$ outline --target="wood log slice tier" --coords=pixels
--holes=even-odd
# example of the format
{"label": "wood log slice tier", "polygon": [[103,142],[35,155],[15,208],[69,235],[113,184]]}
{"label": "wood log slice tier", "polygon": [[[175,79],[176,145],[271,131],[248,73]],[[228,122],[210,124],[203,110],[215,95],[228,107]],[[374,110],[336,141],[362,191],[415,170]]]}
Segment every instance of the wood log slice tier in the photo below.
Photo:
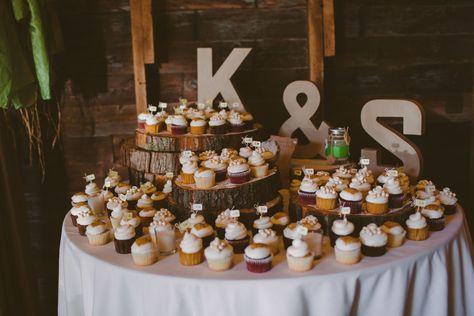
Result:
{"label": "wood log slice tier", "polygon": [[221,210],[233,207],[237,209],[246,208],[250,208],[257,204],[272,200],[277,196],[280,188],[279,171],[275,168],[270,171],[268,175],[262,178],[256,179],[252,179],[248,182],[241,184],[230,184],[228,180],[218,183],[213,187],[209,189],[197,189],[195,185],[190,185],[182,184],[180,176],[173,182],[173,198],[177,204],[184,207],[188,207],[193,203],[202,203],[204,209],[212,209]]}
{"label": "wood log slice tier", "polygon": [[139,185],[148,181],[152,183],[156,186],[158,190],[161,190],[168,179],[165,174],[156,174],[143,172],[132,168],[128,168],[129,179],[130,185],[139,186],[141,186]]}
{"label": "wood log slice tier", "polygon": [[[183,221],[189,217],[191,212],[190,207],[179,206],[171,196],[168,200],[168,206],[170,211],[176,216],[179,221]],[[248,229],[250,229],[253,222],[258,216],[256,213],[256,209],[252,207],[253,208],[240,208],[240,214],[239,221],[245,224]],[[268,208],[267,216],[271,216],[277,212],[282,211],[283,207],[283,199],[281,195],[277,194],[275,198],[265,203]],[[201,213],[205,218],[206,222],[214,226],[216,218],[220,213],[226,209],[226,208],[222,209],[204,209]],[[264,205],[263,203],[260,205]]]}
{"label": "wood log slice tier", "polygon": [[180,152],[184,150],[189,150],[199,152],[210,150],[219,151],[227,147],[238,149],[242,146],[242,138],[246,136],[255,138],[253,140],[264,140],[263,129],[260,124],[255,124],[253,128],[242,132],[228,133],[220,135],[212,134],[194,135],[189,133],[182,135],[173,135],[167,131],[161,132],[158,134],[146,134],[144,130],[138,129],[136,131],[136,146],[143,149],[159,152]]}
{"label": "wood log slice tier", "polygon": [[[415,210],[411,205],[411,203],[407,202],[404,207],[397,209],[391,209],[388,213],[379,215],[364,213],[347,215],[347,219],[354,224],[357,235],[364,225],[365,226],[371,223],[374,223],[380,226],[387,221],[394,221],[405,227],[405,222],[411,214],[415,212]],[[290,199],[290,204],[289,206],[291,217],[295,217],[297,221],[308,215],[315,215],[321,223],[326,235],[328,230],[332,225],[333,221],[342,218],[339,214],[339,209],[331,210],[322,210],[313,205],[308,205],[300,202],[297,196],[292,196]]]}

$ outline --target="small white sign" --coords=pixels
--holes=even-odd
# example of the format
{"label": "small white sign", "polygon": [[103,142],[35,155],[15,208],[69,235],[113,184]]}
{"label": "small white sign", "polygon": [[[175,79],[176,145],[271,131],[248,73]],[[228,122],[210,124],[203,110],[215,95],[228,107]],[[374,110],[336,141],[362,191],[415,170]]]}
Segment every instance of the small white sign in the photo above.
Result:
{"label": "small white sign", "polygon": [[186,104],[182,104],[178,107],[182,110],[186,109]]}
{"label": "small white sign", "polygon": [[248,144],[252,144],[253,142],[253,138],[251,137],[245,137],[244,139],[244,143]]}
{"label": "small white sign", "polygon": [[123,201],[126,201],[126,195],[124,194],[119,194],[119,199]]}
{"label": "small white sign", "polygon": [[238,102],[234,102],[233,104],[232,102],[232,108],[234,109],[239,107],[240,106]]}
{"label": "small white sign", "polygon": [[228,103],[226,102],[221,101],[219,104],[219,108],[223,108],[221,109],[225,108],[228,108]]}
{"label": "small white sign", "polygon": [[299,176],[303,175],[302,174],[302,173],[301,169],[298,169],[294,170],[294,175]]}
{"label": "small white sign", "polygon": [[192,204],[192,210],[195,211],[202,211],[203,209],[203,205],[201,204]]}
{"label": "small white sign", "polygon": [[362,165],[366,166],[370,165],[370,159],[366,158],[361,158],[360,161],[360,165]]}
{"label": "small white sign", "polygon": [[427,205],[427,201],[425,200],[419,199],[415,199],[414,202],[415,206],[418,207],[426,207]]}
{"label": "small white sign", "polygon": [[108,180],[107,179],[104,183],[104,187],[109,188],[111,187],[111,182]]}
{"label": "small white sign", "polygon": [[129,220],[133,219],[134,215],[133,212],[124,212],[123,214],[123,218],[125,221],[129,221]]}
{"label": "small white sign", "polygon": [[297,225],[296,232],[299,234],[303,236],[306,236],[308,233],[308,228],[304,226],[300,225],[298,227]]}
{"label": "small white sign", "polygon": [[152,105],[149,106],[149,111],[152,112],[156,112],[157,111],[157,107]]}
{"label": "small white sign", "polygon": [[108,175],[110,177],[115,178],[119,176],[117,171],[110,169]]}
{"label": "small white sign", "polygon": [[398,175],[398,171],[394,169],[389,170],[387,171],[387,175],[390,177],[397,177]]}
{"label": "small white sign", "polygon": [[176,226],[180,232],[184,232],[185,231],[189,228],[190,228],[189,220],[186,220],[178,224],[176,224]]}
{"label": "small white sign", "polygon": [[166,172],[166,177],[169,178],[173,178],[174,175],[173,172]]}
{"label": "small white sign", "polygon": [[257,209],[258,213],[262,214],[266,214],[268,211],[268,207],[264,205],[260,206],[258,206]]}
{"label": "small white sign", "polygon": [[309,175],[310,176],[314,175],[314,169],[310,168],[304,170],[305,175]]}
{"label": "small white sign", "polygon": [[429,193],[431,193],[435,192],[436,189],[434,185],[429,185],[425,186],[425,191]]}
{"label": "small white sign", "polygon": [[159,102],[158,107],[162,109],[166,109],[167,107],[167,103],[163,102]]}
{"label": "small white sign", "polygon": [[96,178],[95,179],[95,174],[90,174],[85,176],[85,179],[87,182],[91,182],[95,180]]}
{"label": "small white sign", "polygon": [[261,147],[261,142],[259,141],[252,141],[252,146],[257,148]]}
{"label": "small white sign", "polygon": [[351,208],[349,207],[341,207],[340,209],[340,213],[343,215],[347,215],[351,213]]}
{"label": "small white sign", "polygon": [[182,153],[182,156],[185,157],[191,157],[192,155],[192,151],[188,150],[184,150]]}
{"label": "small white sign", "polygon": [[240,215],[240,211],[238,210],[230,210],[230,214],[229,212],[230,217],[234,218],[238,218]]}

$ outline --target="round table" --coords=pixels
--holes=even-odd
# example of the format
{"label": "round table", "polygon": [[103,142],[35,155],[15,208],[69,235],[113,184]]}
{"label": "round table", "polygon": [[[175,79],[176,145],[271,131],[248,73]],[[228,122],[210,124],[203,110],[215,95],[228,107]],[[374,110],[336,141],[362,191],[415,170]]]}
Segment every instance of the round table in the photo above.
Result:
{"label": "round table", "polygon": [[68,214],[64,220],[60,249],[58,315],[210,315],[342,315],[474,315],[474,272],[470,238],[461,207],[458,207],[456,214],[448,217],[444,231],[432,233],[427,241],[408,241],[401,247],[389,250],[384,256],[376,258],[364,257],[360,263],[350,266],[340,264],[335,261],[333,251],[325,240],[324,257],[315,262],[315,267],[310,272],[298,273],[288,270],[283,251],[274,258],[274,268],[265,274],[254,274],[247,271],[241,255],[235,257],[235,266],[227,272],[214,272],[208,269],[206,261],[198,266],[188,267],[180,265],[177,254],[162,258],[153,265],[142,268],[133,264],[131,256],[116,254],[113,243],[98,247],[90,246],[86,237],[80,236],[70,222]]}

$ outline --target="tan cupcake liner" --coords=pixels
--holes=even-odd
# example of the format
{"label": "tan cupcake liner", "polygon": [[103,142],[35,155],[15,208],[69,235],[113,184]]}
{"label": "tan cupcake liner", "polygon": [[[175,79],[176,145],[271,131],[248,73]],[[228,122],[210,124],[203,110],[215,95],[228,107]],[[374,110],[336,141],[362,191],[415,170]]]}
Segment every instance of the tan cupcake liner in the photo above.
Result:
{"label": "tan cupcake liner", "polygon": [[86,234],[88,238],[90,245],[97,246],[101,246],[106,244],[111,240],[110,237],[110,232],[111,231],[107,230],[106,231],[100,234],[96,235]]}
{"label": "tan cupcake liner", "polygon": [[331,210],[336,208],[336,202],[337,202],[336,198],[332,199],[321,198],[321,197],[316,196],[316,206],[318,209],[325,210]]}
{"label": "tan cupcake liner", "polygon": [[349,251],[342,251],[337,248],[334,248],[336,261],[342,264],[350,265],[355,264],[359,262],[361,257],[360,253],[360,249],[353,250]]}
{"label": "tan cupcake liner", "polygon": [[199,189],[209,189],[215,186],[215,177],[200,177],[196,178],[193,179],[195,179],[196,187]]}
{"label": "tan cupcake liner", "polygon": [[388,202],[383,204],[381,204],[366,202],[366,209],[368,213],[378,215],[387,213],[388,209]]}
{"label": "tan cupcake liner", "polygon": [[159,131],[159,126],[160,124],[153,125],[149,125],[145,124],[145,132],[149,134],[157,134]]}
{"label": "tan cupcake liner", "polygon": [[290,255],[287,252],[287,261],[289,269],[296,272],[303,272],[308,271],[312,269],[313,265],[314,254],[310,253],[304,257],[294,257]]}
{"label": "tan cupcake liner", "polygon": [[232,256],[229,256],[229,257],[221,259],[207,259],[208,266],[211,270],[216,271],[223,271],[227,270],[231,268],[233,263]]}
{"label": "tan cupcake liner", "polygon": [[181,171],[181,175],[182,183],[185,184],[193,184],[195,183],[194,174],[189,174],[182,172]]}
{"label": "tan cupcake liner", "polygon": [[411,228],[407,227],[407,236],[406,234],[407,239],[411,240],[418,241],[426,240],[429,236],[429,229],[427,225],[426,227],[419,229]]}
{"label": "tan cupcake liner", "polygon": [[205,133],[206,131],[207,126],[190,126],[190,133],[196,135],[201,135]]}
{"label": "tan cupcake liner", "polygon": [[395,235],[387,234],[388,236],[388,247],[394,248],[399,247],[402,245],[405,239],[405,233],[399,235]]}
{"label": "tan cupcake liner", "polygon": [[137,265],[143,266],[150,265],[158,261],[158,255],[157,251],[152,251],[154,252],[146,253],[136,253],[132,252],[132,256],[133,262]]}
{"label": "tan cupcake liner", "polygon": [[265,177],[268,173],[269,168],[269,164],[267,163],[260,166],[250,166],[251,174],[253,178],[260,178]]}
{"label": "tan cupcake liner", "polygon": [[171,133],[171,128],[172,124],[166,124],[166,128],[167,132]]}
{"label": "tan cupcake liner", "polygon": [[201,249],[201,250],[195,253],[187,253],[183,252],[180,247],[179,252],[179,259],[181,264],[187,266],[197,265],[204,261],[204,252],[202,248]]}

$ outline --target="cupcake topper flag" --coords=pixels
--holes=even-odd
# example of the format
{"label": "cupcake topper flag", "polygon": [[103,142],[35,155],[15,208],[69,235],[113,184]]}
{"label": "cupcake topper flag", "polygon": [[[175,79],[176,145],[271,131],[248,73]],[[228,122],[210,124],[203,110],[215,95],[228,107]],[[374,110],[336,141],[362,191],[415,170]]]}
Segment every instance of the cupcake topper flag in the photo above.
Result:
{"label": "cupcake topper flag", "polygon": [[163,102],[159,102],[158,106],[161,110],[163,112],[167,107],[167,103]]}
{"label": "cupcake topper flag", "polygon": [[340,208],[340,215],[344,216],[343,217],[344,221],[347,221],[347,219],[346,215],[350,214],[351,210],[351,208],[346,206],[344,206]]}
{"label": "cupcake topper flag", "polygon": [[199,203],[192,203],[191,208],[193,213],[196,214],[201,211],[203,210],[203,205]]}
{"label": "cupcake topper flag", "polygon": [[220,110],[221,109],[227,109],[228,107],[228,103],[224,101],[220,101],[218,106]]}
{"label": "cupcake topper flag", "polygon": [[310,168],[307,168],[303,167],[303,171],[305,176],[313,176],[314,174],[314,169]]}
{"label": "cupcake topper flag", "polygon": [[425,207],[427,206],[427,202],[426,200],[414,198],[413,201],[412,205],[416,207],[418,213],[419,211],[420,213],[421,208]]}
{"label": "cupcake topper flag", "polygon": [[268,212],[268,207],[265,205],[260,205],[256,204],[257,205],[254,205],[255,210],[256,209],[257,214],[261,217]]}
{"label": "cupcake topper flag", "polygon": [[246,145],[248,147],[253,143],[253,139],[252,137],[248,137],[246,134],[246,136],[242,138],[242,144]]}
{"label": "cupcake topper flag", "polygon": [[148,108],[149,112],[153,114],[156,114],[157,110],[158,112],[157,106],[150,104],[149,103]]}
{"label": "cupcake topper flag", "polygon": [[260,148],[261,146],[261,142],[259,141],[252,141],[252,147],[256,148]]}
{"label": "cupcake topper flag", "polygon": [[370,164],[370,159],[362,157],[361,156],[359,163],[362,168],[364,167],[368,167]]}
{"label": "cupcake topper flag", "polygon": [[95,175],[93,174],[88,174],[90,175],[84,174],[84,178],[86,182],[92,183],[95,179]]}
{"label": "cupcake topper flag", "polygon": [[240,216],[240,211],[238,209],[234,209],[234,206],[232,206],[232,208],[229,213],[230,217],[237,220]]}
{"label": "cupcake topper flag", "polygon": [[173,172],[166,172],[166,179],[167,177],[169,181],[170,180],[172,179],[174,175]]}

